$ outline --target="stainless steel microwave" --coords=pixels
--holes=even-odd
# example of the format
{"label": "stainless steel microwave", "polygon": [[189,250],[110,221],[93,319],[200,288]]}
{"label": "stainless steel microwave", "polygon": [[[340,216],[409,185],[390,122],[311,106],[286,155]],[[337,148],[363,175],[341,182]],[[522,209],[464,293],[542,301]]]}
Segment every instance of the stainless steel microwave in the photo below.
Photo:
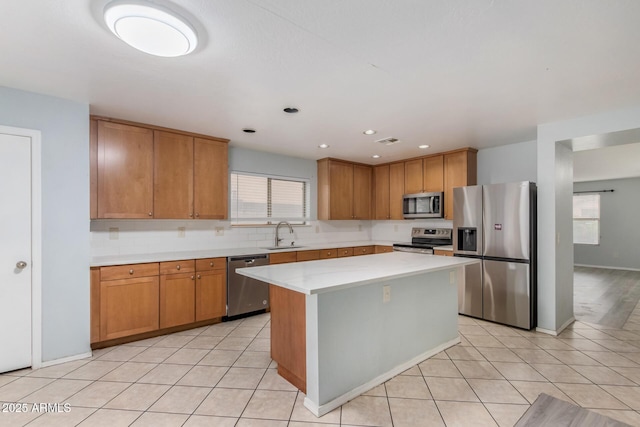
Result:
{"label": "stainless steel microwave", "polygon": [[405,219],[428,218],[443,218],[444,202],[444,193],[440,192],[431,192],[428,193],[405,194],[403,197],[403,216]]}

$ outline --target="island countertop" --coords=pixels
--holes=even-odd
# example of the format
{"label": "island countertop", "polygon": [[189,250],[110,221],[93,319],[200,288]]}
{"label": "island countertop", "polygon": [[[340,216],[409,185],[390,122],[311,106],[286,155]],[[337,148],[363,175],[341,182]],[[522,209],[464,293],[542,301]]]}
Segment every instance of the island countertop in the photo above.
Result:
{"label": "island countertop", "polygon": [[387,253],[344,258],[340,258],[237,269],[237,273],[294,291],[309,295],[316,294],[354,287],[363,285],[384,279],[392,279],[452,268],[477,263],[477,259],[456,257],[445,257],[430,255],[401,252]]}

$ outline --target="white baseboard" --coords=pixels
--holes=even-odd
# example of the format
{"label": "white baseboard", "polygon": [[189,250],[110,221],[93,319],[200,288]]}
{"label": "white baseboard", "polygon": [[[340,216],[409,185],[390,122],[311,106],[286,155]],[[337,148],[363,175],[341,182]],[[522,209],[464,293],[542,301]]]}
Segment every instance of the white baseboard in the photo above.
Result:
{"label": "white baseboard", "polygon": [[429,358],[436,354],[461,342],[459,335],[454,339],[444,343],[426,352],[421,354],[410,360],[384,373],[362,385],[342,395],[323,405],[317,405],[306,396],[304,400],[304,406],[312,412],[316,417],[320,417],[328,413],[334,409],[344,404],[365,392],[381,384]]}
{"label": "white baseboard", "polygon": [[604,266],[596,265],[578,264],[574,264],[574,266],[579,267],[587,267],[605,269],[621,270],[636,271],[640,271],[640,269],[636,268],[617,267],[613,266]]}
{"label": "white baseboard", "polygon": [[71,356],[44,362],[41,363],[40,368],[44,368],[46,367],[60,364],[73,361],[91,357],[92,356],[92,352],[86,352],[88,353],[83,353]]}
{"label": "white baseboard", "polygon": [[572,317],[565,322],[558,330],[550,330],[538,327],[537,326],[536,331],[554,336],[556,336],[560,334],[565,329],[574,322],[575,322],[575,317],[572,316]]}

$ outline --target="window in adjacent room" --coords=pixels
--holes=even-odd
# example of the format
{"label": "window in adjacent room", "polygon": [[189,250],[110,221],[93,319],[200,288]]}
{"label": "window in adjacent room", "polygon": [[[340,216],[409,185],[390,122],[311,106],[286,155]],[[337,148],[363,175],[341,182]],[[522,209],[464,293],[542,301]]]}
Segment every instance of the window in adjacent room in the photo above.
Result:
{"label": "window in adjacent room", "polygon": [[231,172],[230,177],[231,224],[236,225],[261,225],[276,224],[280,221],[287,221],[293,224],[306,224],[309,218],[309,181],[298,178],[281,177],[240,172]]}
{"label": "window in adjacent room", "polygon": [[573,236],[574,244],[581,244],[598,245],[600,233],[599,231],[600,225],[600,194],[582,194],[573,196]]}

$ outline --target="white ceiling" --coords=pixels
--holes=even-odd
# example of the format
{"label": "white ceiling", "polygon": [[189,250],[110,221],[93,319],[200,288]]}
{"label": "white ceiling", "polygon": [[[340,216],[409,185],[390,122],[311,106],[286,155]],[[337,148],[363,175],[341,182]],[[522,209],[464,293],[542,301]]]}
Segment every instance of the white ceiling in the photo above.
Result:
{"label": "white ceiling", "polygon": [[[3,0],[0,7],[0,85],[37,92],[89,103],[92,113],[230,138],[232,145],[308,158],[337,157],[374,164],[424,154],[416,145],[431,144],[430,153],[467,146],[481,148],[536,139],[536,125],[640,104],[640,1],[636,0],[436,0],[175,0],[175,4],[155,0],[189,18],[204,41],[193,54],[180,58],[156,58],[134,50],[110,34],[100,14],[108,0],[71,0],[59,1]],[[389,148],[372,142],[391,135],[403,141]],[[288,105],[302,110],[295,116],[281,112]],[[373,127],[379,134],[367,137],[361,131]],[[243,127],[256,128],[256,135],[242,133]],[[316,147],[321,143],[331,144],[326,151]],[[383,157],[374,161],[370,156],[376,152]]]}

